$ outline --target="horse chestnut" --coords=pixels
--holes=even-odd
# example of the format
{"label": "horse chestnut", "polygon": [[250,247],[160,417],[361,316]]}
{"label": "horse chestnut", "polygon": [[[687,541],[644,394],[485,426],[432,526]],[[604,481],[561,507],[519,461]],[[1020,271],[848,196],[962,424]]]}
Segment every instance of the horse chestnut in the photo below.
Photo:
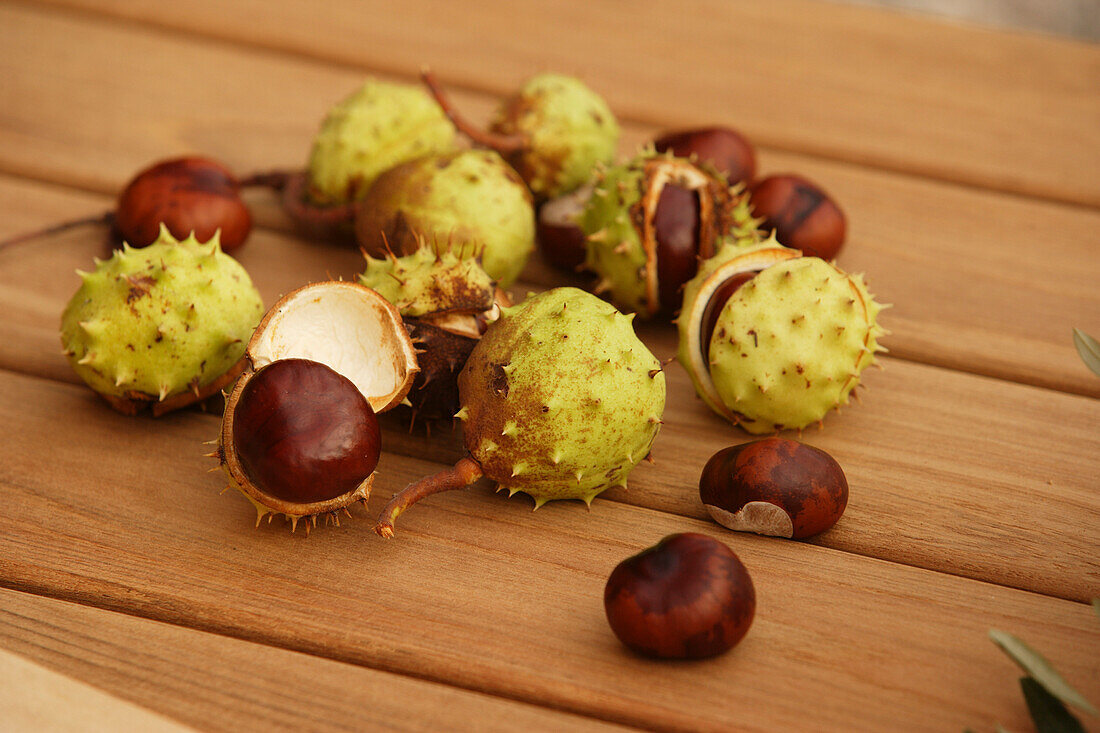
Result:
{"label": "horse chestnut", "polygon": [[572,192],[546,202],[539,208],[536,231],[537,242],[545,260],[551,265],[562,270],[576,270],[584,263],[586,255],[586,235],[577,222],[594,189],[591,185],[586,185]]}
{"label": "horse chestnut", "polygon": [[230,171],[215,161],[199,157],[185,157],[160,162],[138,174],[120,194],[113,223],[121,238],[134,247],[144,247],[157,240],[162,222],[176,239],[183,240],[193,232],[199,241],[207,241],[220,229],[222,250],[229,252],[241,246],[249,235],[252,223],[249,211],[239,194],[239,184]]}
{"label": "horse chestnut", "polygon": [[817,534],[830,528],[839,520],[847,505],[848,487],[843,471],[837,462],[825,451],[792,440],[772,437],[720,450],[710,459],[703,469],[699,483],[701,500],[715,521],[733,530],[799,539]]}
{"label": "horse chestnut", "polygon": [[747,570],[734,553],[723,543],[701,534],[683,533],[666,537],[656,545],[620,563],[609,576],[604,595],[606,615],[613,631],[626,646],[641,654],[663,658],[701,658],[717,655],[735,646],[749,630],[755,613],[755,591]]}
{"label": "horse chestnut", "polygon": [[380,456],[380,431],[377,419],[367,400],[351,381],[324,364],[303,359],[286,359],[273,362],[250,376],[236,400],[230,428],[236,456],[256,490],[282,501],[308,504],[335,499],[355,490],[374,471]]}
{"label": "horse chestnut", "polygon": [[784,245],[798,249],[808,255],[827,260],[834,259],[844,243],[846,234],[846,219],[839,207],[820,187],[803,177],[790,174],[770,176],[759,181],[752,187],[751,198],[754,214],[764,219],[761,228],[766,231],[775,230],[776,238]]}
{"label": "horse chestnut", "polygon": [[731,184],[742,182],[747,184],[754,179],[756,164],[754,147],[740,133],[728,127],[717,126],[664,133],[653,142],[657,152],[671,151],[677,157],[690,158],[713,165]]}

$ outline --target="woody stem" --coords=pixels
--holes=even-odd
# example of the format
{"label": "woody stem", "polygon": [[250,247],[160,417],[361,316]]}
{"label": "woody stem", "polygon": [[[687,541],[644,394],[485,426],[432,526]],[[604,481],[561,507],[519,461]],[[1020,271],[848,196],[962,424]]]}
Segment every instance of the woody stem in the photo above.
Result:
{"label": "woody stem", "polygon": [[394,522],[400,514],[417,502],[426,497],[441,492],[463,488],[475,482],[484,475],[481,466],[470,458],[463,458],[450,468],[410,484],[390,500],[381,513],[374,529],[381,537],[392,538],[394,534]]}
{"label": "woody stem", "polygon": [[475,144],[495,150],[503,154],[521,151],[529,147],[529,142],[526,136],[518,133],[512,134],[502,134],[490,132],[476,127],[463,117],[454,107],[434,78],[433,74],[426,68],[421,70],[421,78],[442,110],[459,131],[471,139]]}

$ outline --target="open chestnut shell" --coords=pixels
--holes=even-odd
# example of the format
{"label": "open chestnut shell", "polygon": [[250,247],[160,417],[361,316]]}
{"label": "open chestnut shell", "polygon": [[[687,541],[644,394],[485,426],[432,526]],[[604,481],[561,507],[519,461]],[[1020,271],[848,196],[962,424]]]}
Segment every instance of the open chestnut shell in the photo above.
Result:
{"label": "open chestnut shell", "polygon": [[371,288],[351,282],[322,282],[303,287],[283,297],[263,318],[246,348],[244,372],[227,399],[217,455],[235,487],[258,509],[257,523],[266,515],[285,514],[295,528],[299,519],[325,515],[333,519],[355,501],[367,501],[380,452],[380,434],[375,413],[393,408],[405,398],[418,371],[413,345],[396,308]]}
{"label": "open chestnut shell", "polygon": [[827,452],[793,440],[773,437],[723,449],[716,453],[703,468],[699,484],[701,500],[716,522],[730,529],[767,535],[799,539],[819,534],[830,528],[839,520],[847,505],[848,485],[843,470]]}
{"label": "open chestnut shell", "polygon": [[749,630],[755,613],[755,590],[747,569],[726,545],[708,536],[696,533],[683,533],[666,537],[656,545],[620,563],[609,576],[604,595],[606,615],[613,631],[626,646],[641,654],[662,658],[703,658],[723,653],[737,644]]}

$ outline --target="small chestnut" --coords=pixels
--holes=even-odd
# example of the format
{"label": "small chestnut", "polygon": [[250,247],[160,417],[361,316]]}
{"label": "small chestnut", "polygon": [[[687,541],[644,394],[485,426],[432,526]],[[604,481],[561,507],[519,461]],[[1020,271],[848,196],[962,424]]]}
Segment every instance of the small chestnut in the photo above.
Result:
{"label": "small chestnut", "polygon": [[694,155],[700,162],[712,164],[731,184],[741,182],[748,183],[752,181],[755,174],[755,153],[753,147],[743,135],[728,127],[717,126],[664,133],[653,142],[657,152],[670,151],[678,157],[690,158]]}
{"label": "small chestnut", "polygon": [[755,611],[755,592],[749,573],[735,554],[723,543],[699,533],[682,533],[666,537],[656,545],[620,563],[609,576],[604,596],[606,614],[612,630],[625,645],[641,654],[663,658],[701,658],[717,655],[730,649],[744,637],[752,623]]}
{"label": "small chestnut", "polygon": [[792,440],[772,437],[720,450],[708,461],[701,474],[699,485],[702,502],[715,521],[730,529],[798,539],[815,535],[832,527],[840,518],[847,506],[848,486],[842,468],[827,452]]}
{"label": "small chestnut", "polygon": [[584,263],[586,256],[586,236],[576,221],[591,196],[593,189],[592,185],[586,185],[572,192],[546,202],[539,208],[537,220],[536,237],[541,252],[548,263],[557,268],[565,270],[576,270]]}
{"label": "small chestnut", "polygon": [[374,471],[379,459],[381,442],[378,421],[369,403],[353,382],[324,364],[304,359],[281,359],[273,362],[247,377],[246,384],[233,394],[229,422],[233,451],[253,491],[289,504],[310,505],[330,501],[355,492]]}
{"label": "small chestnut", "polygon": [[751,199],[754,214],[764,219],[761,228],[765,231],[775,230],[777,239],[784,245],[801,250],[805,254],[827,260],[835,258],[844,243],[846,234],[846,219],[838,205],[816,184],[800,176],[788,174],[770,176],[759,181],[752,186]]}
{"label": "small chestnut", "polygon": [[114,244],[126,243],[135,248],[147,247],[159,238],[161,224],[165,225],[174,238],[183,241],[193,232],[199,241],[207,242],[220,230],[220,243],[222,251],[229,252],[241,246],[249,235],[252,223],[250,212],[239,194],[240,185],[227,168],[212,160],[195,156],[162,161],[144,170],[132,179],[120,194],[115,211],[67,221],[0,241],[0,249],[90,224],[105,224],[111,227]]}

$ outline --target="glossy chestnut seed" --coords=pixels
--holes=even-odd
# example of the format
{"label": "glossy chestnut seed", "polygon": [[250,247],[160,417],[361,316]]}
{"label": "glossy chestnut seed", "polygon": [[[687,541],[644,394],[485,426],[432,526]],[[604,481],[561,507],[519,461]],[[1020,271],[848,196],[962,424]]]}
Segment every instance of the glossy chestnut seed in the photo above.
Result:
{"label": "glossy chestnut seed", "polygon": [[758,271],[750,271],[737,274],[724,282],[714,291],[706,305],[702,319],[703,327],[700,333],[701,337],[701,347],[704,353],[709,354],[711,340],[720,314],[726,303],[741,286],[757,275]]}
{"label": "glossy chestnut seed", "polygon": [[119,198],[115,215],[115,227],[122,239],[134,247],[145,247],[157,240],[161,223],[165,224],[175,238],[183,240],[193,232],[199,241],[207,242],[219,228],[222,249],[228,252],[242,245],[251,231],[251,216],[239,193],[238,183],[228,169],[214,161],[197,157],[186,157],[161,162],[139,173],[125,188]]}
{"label": "glossy chestnut seed", "polygon": [[703,658],[726,652],[741,640],[751,625],[755,611],[755,591],[747,570],[734,553],[723,543],[701,534],[685,533],[667,536],[656,545],[620,563],[609,576],[604,597],[606,614],[612,630],[625,645],[641,654],[663,658]]}
{"label": "glossy chestnut seed", "polygon": [[840,465],[825,451],[788,439],[773,437],[724,449],[715,454],[704,467],[699,483],[701,500],[715,521],[731,529],[798,539],[818,534],[832,527],[842,516],[848,500],[848,484]]}
{"label": "glossy chestnut seed", "polygon": [[330,500],[352,492],[374,471],[380,456],[380,432],[378,422],[367,400],[350,380],[323,364],[303,359],[286,359],[272,362],[252,375],[240,393],[233,416],[232,430],[234,450],[250,481],[262,492],[283,501],[303,504]]}
{"label": "glossy chestnut seed", "polygon": [[700,231],[699,198],[698,193],[669,183],[661,190],[653,220],[656,243],[658,292],[661,305],[665,310],[675,310],[680,306],[682,299],[681,291],[684,284],[696,274],[699,262]]}
{"label": "glossy chestnut seed", "polygon": [[586,185],[575,191],[544,203],[539,209],[536,225],[536,240],[545,260],[554,267],[565,270],[576,270],[584,263],[586,256],[586,238],[584,232],[577,223],[577,219],[583,210],[593,190],[592,186]]}
{"label": "glossy chestnut seed", "polygon": [[743,182],[748,183],[754,178],[756,165],[754,148],[741,134],[731,128],[718,126],[665,133],[654,141],[655,148],[659,152],[671,151],[677,157],[691,158],[694,154],[700,162],[710,162],[731,183]]}
{"label": "glossy chestnut seed", "polygon": [[846,219],[839,207],[820,187],[805,178],[795,175],[775,175],[760,180],[753,186],[751,199],[754,215],[765,219],[760,228],[766,231],[775,230],[777,239],[784,245],[801,250],[805,254],[828,260],[835,258],[844,243],[846,234]]}

